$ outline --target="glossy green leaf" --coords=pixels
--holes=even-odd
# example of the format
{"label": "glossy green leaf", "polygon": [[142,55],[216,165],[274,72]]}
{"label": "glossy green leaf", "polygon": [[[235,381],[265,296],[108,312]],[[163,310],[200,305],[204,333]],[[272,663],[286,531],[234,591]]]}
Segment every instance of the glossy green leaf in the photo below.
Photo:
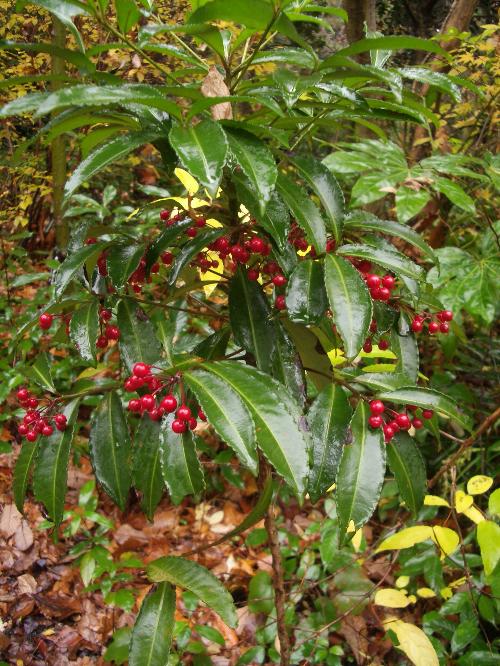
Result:
{"label": "glossy green leaf", "polygon": [[293,399],[289,396],[283,386],[269,376],[252,367],[231,361],[205,363],[205,369],[219,377],[238,393],[252,414],[256,429],[257,443],[270,462],[298,496],[302,495],[308,471],[308,442],[304,432],[300,409]]}
{"label": "glossy green leaf", "polygon": [[422,238],[420,234],[416,232],[410,227],[391,220],[383,220],[368,212],[364,211],[355,211],[344,219],[344,223],[347,228],[351,228],[369,231],[376,231],[402,239],[421,250],[422,254],[433,263],[437,263],[437,257],[433,250]]}
{"label": "glossy green leaf", "polygon": [[157,362],[159,360],[161,353],[160,345],[156,336],[154,328],[144,311],[131,299],[123,299],[118,303],[117,314],[117,323],[120,330],[120,353],[123,361],[130,372],[135,362],[142,362],[150,364]]}
{"label": "glossy green leaf", "polygon": [[66,495],[68,469],[71,446],[75,430],[75,422],[78,412],[79,399],[67,404],[63,412],[67,418],[67,429],[63,432],[54,429],[54,433],[49,437],[41,437],[37,445],[38,449],[33,472],[33,488],[35,499],[43,504],[50,519],[57,527],[61,522],[63,518],[65,493]]}
{"label": "glossy green leaf", "polygon": [[231,3],[226,0],[209,0],[192,13],[189,18],[189,23],[203,23],[209,21],[229,21],[234,23],[241,24],[251,29],[260,30],[264,30],[273,18],[273,8],[270,2],[263,0],[254,0],[251,5],[245,0],[231,0]]}
{"label": "glossy green leaf", "polygon": [[163,477],[174,504],[179,504],[185,496],[190,495],[199,496],[205,487],[205,483],[200,463],[198,459],[191,432],[189,431],[181,435],[174,433],[171,428],[173,418],[171,416],[162,420],[160,431],[161,469]]}
{"label": "glossy green leaf", "polygon": [[311,431],[312,447],[312,458],[311,471],[308,484],[308,490],[312,503],[317,502],[332,485],[335,481],[344,446],[348,440],[352,410],[345,392],[341,387],[334,384],[329,384],[318,394],[311,406],[307,416],[307,420]]}
{"label": "glossy green leaf", "polygon": [[84,183],[88,181],[97,173],[110,164],[124,157],[137,148],[145,144],[150,143],[158,136],[158,132],[144,131],[139,132],[130,132],[117,136],[106,142],[98,147],[91,153],[79,164],[66,183],[65,188],[65,197],[68,198]]}
{"label": "glossy green leaf", "polygon": [[424,188],[418,190],[402,185],[397,189],[395,197],[397,218],[401,222],[407,222],[419,213],[430,200],[431,198],[429,191]]}
{"label": "glossy green leaf", "polygon": [[263,50],[257,53],[253,60],[253,65],[271,62],[279,62],[288,65],[292,64],[307,68],[313,68],[316,63],[314,56],[309,52],[303,49],[297,48],[278,47],[268,51]]}
{"label": "glossy green leaf", "polygon": [[125,34],[131,30],[138,22],[141,16],[141,14],[134,0],[115,0],[115,8],[118,25],[121,32]]}
{"label": "glossy green leaf", "polygon": [[434,71],[426,67],[404,67],[396,69],[403,78],[405,78],[427,84],[436,88],[449,95],[456,102],[460,102],[461,98],[460,87],[454,83],[452,79],[442,73]]}
{"label": "glossy green leaf", "polygon": [[318,253],[324,252],[326,247],[326,236],[325,223],[318,209],[311,199],[307,192],[290,178],[280,172],[277,182],[277,188],[284,201],[299,225],[303,229],[310,244],[313,245]]}
{"label": "glossy green leaf", "polygon": [[317,323],[324,315],[328,305],[324,282],[324,274],[322,262],[312,260],[305,260],[298,263],[290,277],[287,287],[286,297],[287,311],[291,320],[298,323],[311,324]]}
{"label": "glossy green leaf", "polygon": [[96,299],[91,302],[75,310],[71,317],[69,330],[70,338],[82,358],[87,362],[95,366],[96,360],[96,343],[99,332],[99,323],[98,302]]}
{"label": "glossy green leaf", "polygon": [[341,543],[345,540],[347,529],[352,520],[356,530],[368,521],[377,506],[384,479],[386,463],[386,450],[381,429],[371,429],[368,425],[369,409],[365,401],[359,401],[353,416],[350,427],[352,436],[352,443],[347,444],[344,448],[338,471],[335,492],[339,522]]}
{"label": "glossy green leaf", "polygon": [[479,523],[477,527],[477,540],[479,544],[484,567],[485,574],[488,576],[494,572],[500,560],[500,526],[496,523],[490,520],[484,520]]}
{"label": "glossy green leaf", "polygon": [[306,381],[305,374],[300,356],[291,338],[280,320],[275,320],[275,345],[272,358],[272,367],[271,372],[272,376],[284,385],[290,394],[302,408],[306,400]]}
{"label": "glossy green leaf", "polygon": [[196,397],[209,422],[221,438],[234,450],[242,464],[256,474],[258,465],[255,442],[255,429],[252,417],[248,409],[237,393],[220,378],[208,372],[201,370],[186,372],[183,375],[184,380]]}
{"label": "glossy green leaf", "polygon": [[399,432],[387,446],[387,455],[389,466],[396,480],[400,494],[407,508],[415,517],[422,506],[426,491],[427,484],[425,463],[415,440],[404,432]]}
{"label": "glossy green leaf", "polygon": [[169,134],[169,139],[182,164],[193,176],[197,180],[206,187],[211,196],[215,197],[222,175],[222,169],[225,164],[228,146],[226,136],[219,124],[209,120],[205,120],[194,126],[184,127],[179,124],[173,126]]}
{"label": "glossy green leaf", "polygon": [[440,414],[449,418],[460,424],[465,428],[470,429],[469,419],[459,412],[456,403],[449,397],[433,389],[408,386],[400,388],[394,391],[381,393],[378,396],[381,400],[398,404],[405,404],[415,405],[421,408],[435,410]]}
{"label": "glossy green leaf", "polygon": [[404,255],[395,250],[385,249],[359,244],[350,244],[341,246],[337,251],[339,255],[349,256],[367,260],[394,272],[394,273],[409,277],[417,280],[423,277],[423,269]]}
{"label": "glossy green leaf", "polygon": [[362,347],[367,337],[372,317],[372,300],[365,283],[351,263],[340,257],[332,255],[327,255],[324,260],[325,268],[325,283],[327,295],[334,318],[335,325],[343,341],[347,358],[354,358]]}
{"label": "glossy green leaf", "polygon": [[274,157],[265,143],[248,132],[232,129],[225,129],[231,155],[250,183],[259,204],[260,213],[264,214],[268,202],[274,189],[278,173]]}
{"label": "glossy green leaf", "polygon": [[56,297],[60,298],[71,281],[88,260],[93,259],[107,247],[108,242],[97,242],[97,243],[86,245],[82,247],[75,252],[69,255],[62,263],[55,273],[55,289]]}
{"label": "glossy green leaf", "polygon": [[147,249],[145,257],[146,259],[146,274],[149,274],[152,265],[159,259],[161,254],[166,250],[174,246],[176,240],[180,234],[193,224],[191,218],[186,218],[177,222],[173,225],[166,227],[155,239]]}
{"label": "glossy green leaf", "polygon": [[120,398],[114,391],[110,391],[102,399],[94,413],[91,426],[89,442],[90,455],[96,478],[105,491],[121,509],[124,511],[131,482],[129,467],[130,441],[128,428]]}
{"label": "glossy green leaf", "polygon": [[175,589],[167,582],[162,582],[152,589],[144,599],[132,630],[128,660],[129,666],[167,666],[174,624],[176,601]]}
{"label": "glossy green leaf", "polygon": [[169,276],[169,285],[173,286],[184,268],[199,252],[220,236],[224,234],[225,230],[222,226],[221,228],[210,228],[198,233],[196,237],[185,244],[177,255],[171,268]]}
{"label": "glossy green leaf", "polygon": [[24,374],[33,381],[44,389],[49,391],[52,393],[57,393],[52,377],[50,367],[49,358],[46,352],[40,352],[37,357],[34,363],[24,369]]}
{"label": "glossy green leaf", "polygon": [[306,91],[313,89],[322,78],[322,74],[318,73],[307,75],[300,75],[295,73],[288,69],[280,68],[273,73],[273,79],[282,96],[287,108],[291,108]]}
{"label": "glossy green leaf", "polygon": [[[361,39],[349,46],[336,52],[335,56],[350,56],[369,51],[382,50],[387,50],[394,51],[403,49],[420,50],[439,54],[444,56],[449,57],[446,51],[440,46],[438,42],[411,36],[390,35],[390,36]],[[329,58],[322,63],[322,68],[328,67]]]}
{"label": "glossy green leaf", "polygon": [[230,594],[220,582],[209,570],[194,562],[180,557],[168,556],[153,561],[147,567],[147,576],[154,582],[161,582],[165,581],[188,590],[194,594],[212,609],[216,611],[228,626],[235,627],[238,621],[233,600]]}
{"label": "glossy green leaf", "polygon": [[154,512],[163,495],[164,485],[161,471],[160,432],[160,424],[144,415],[139,422],[134,437],[132,472],[134,486],[141,494],[141,506],[149,520],[153,519]]}
{"label": "glossy green leaf", "polygon": [[22,447],[14,467],[12,487],[15,503],[18,509],[22,514],[27,491],[30,472],[38,449],[38,443],[23,440]]}
{"label": "glossy green leaf", "polygon": [[138,266],[140,261],[144,254],[144,246],[141,244],[129,243],[127,244],[120,244],[112,245],[109,249],[106,257],[108,273],[113,285],[117,289],[122,289],[125,285],[128,279]]}
{"label": "glossy green leaf", "polygon": [[344,195],[336,179],[328,168],[319,161],[309,157],[298,157],[293,162],[298,169],[300,175],[308,184],[319,198],[327,215],[328,226],[338,244],[340,243],[342,232],[342,224],[344,216]]}
{"label": "glossy green leaf", "polygon": [[439,192],[444,195],[454,204],[458,207],[467,212],[474,215],[476,214],[476,208],[473,198],[465,192],[463,188],[455,182],[445,178],[437,177],[433,179],[432,187]]}
{"label": "glossy green leaf", "polygon": [[257,282],[249,280],[245,271],[240,267],[231,280],[229,290],[229,315],[235,341],[238,346],[242,347],[254,356],[257,367],[266,372],[270,370],[272,362],[272,355],[275,344],[275,332],[274,325],[271,319],[271,312],[268,300],[264,294],[262,288]]}
{"label": "glossy green leaf", "polygon": [[35,4],[45,8],[52,14],[57,17],[66,28],[73,36],[81,51],[85,51],[85,47],[80,33],[72,20],[72,17],[90,14],[83,4],[79,2],[72,2],[69,0],[62,2],[59,0],[36,0]]}
{"label": "glossy green leaf", "polygon": [[412,382],[416,383],[419,371],[419,353],[417,341],[415,335],[411,334],[405,336],[397,334],[397,331],[391,330],[391,349],[398,358],[396,365],[395,371],[404,375]]}
{"label": "glossy green leaf", "polygon": [[[456,627],[450,642],[451,651],[455,653],[463,651],[478,635],[480,632],[480,628],[479,623],[476,618],[472,619],[461,619]],[[500,529],[499,527],[497,538],[500,538]],[[470,664],[475,663],[471,658]]]}

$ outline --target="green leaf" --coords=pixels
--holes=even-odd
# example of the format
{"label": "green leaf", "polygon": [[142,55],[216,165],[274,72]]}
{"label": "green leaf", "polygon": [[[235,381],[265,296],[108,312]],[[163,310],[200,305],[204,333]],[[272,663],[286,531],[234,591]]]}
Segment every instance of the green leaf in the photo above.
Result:
{"label": "green leaf", "polygon": [[23,513],[24,503],[26,496],[30,471],[34,461],[38,448],[38,443],[25,440],[24,439],[20,453],[16,461],[14,469],[12,487],[16,506],[21,513]]}
{"label": "green leaf", "polygon": [[458,207],[467,212],[474,215],[476,214],[476,209],[474,201],[471,196],[466,193],[462,187],[455,182],[445,178],[437,177],[433,179],[432,187],[442,194],[443,194],[454,204]]}
{"label": "green leaf", "polygon": [[440,414],[454,420],[465,428],[470,430],[470,426],[469,419],[463,415],[459,413],[456,403],[449,397],[435,390],[431,389],[408,386],[389,392],[381,393],[377,396],[382,400],[399,404],[405,404],[415,405],[421,408],[435,410]]}
{"label": "green leaf", "polygon": [[174,624],[176,601],[175,589],[167,582],[161,582],[149,592],[143,601],[132,632],[130,643],[129,666],[165,666],[168,662]]}
{"label": "green leaf", "polygon": [[147,567],[147,576],[154,582],[161,582],[165,581],[188,590],[194,594],[212,609],[217,612],[227,625],[234,628],[238,622],[233,599],[226,589],[214,575],[207,569],[192,561],[180,557],[168,556],[153,561]]}
{"label": "green leaf", "polygon": [[404,255],[392,249],[378,248],[367,245],[357,244],[348,244],[338,248],[337,253],[343,256],[350,256],[371,261],[397,274],[409,277],[417,280],[422,278],[423,274],[423,269]]}
{"label": "green leaf", "polygon": [[282,96],[286,106],[290,109],[302,95],[308,90],[313,89],[322,78],[322,74],[317,73],[306,76],[297,74],[288,69],[280,68],[273,73],[273,79]]}
{"label": "green leaf", "polygon": [[274,157],[264,142],[247,132],[228,128],[226,132],[230,153],[250,183],[259,204],[260,214],[264,214],[267,204],[274,190],[278,173]]}
{"label": "green leaf", "polygon": [[296,348],[281,321],[275,319],[275,333],[276,341],[272,361],[272,376],[284,385],[290,394],[302,408],[304,406],[306,398],[306,382],[305,375],[300,356]]}
{"label": "green leaf", "polygon": [[106,259],[109,276],[115,289],[122,289],[131,275],[139,265],[140,261],[144,254],[144,246],[141,244],[134,244],[129,242],[128,244],[119,244],[113,245],[109,248]]}
{"label": "green leaf", "polygon": [[313,68],[316,63],[314,56],[306,50],[298,48],[278,47],[268,51],[260,51],[253,59],[253,65],[271,62],[279,62],[288,65],[292,64],[307,68]]}
{"label": "green leaf", "polygon": [[141,16],[141,14],[133,0],[115,0],[115,8],[118,25],[121,32],[125,34],[131,30],[138,22]]}
{"label": "green leaf", "polygon": [[344,219],[344,223],[347,228],[351,228],[370,231],[376,231],[403,239],[408,243],[421,250],[422,254],[433,263],[437,263],[437,257],[432,248],[423,240],[421,236],[410,227],[391,220],[383,220],[368,212],[364,211],[355,211]]}
{"label": "green leaf", "polygon": [[45,351],[38,354],[38,355],[34,363],[24,369],[24,374],[30,379],[46,390],[50,391],[52,393],[58,393],[53,383],[48,355]]}
{"label": "green leaf", "polygon": [[80,34],[74,23],[71,19],[75,16],[86,15],[88,17],[89,13],[84,6],[83,3],[66,0],[62,2],[59,0],[37,0],[34,4],[43,7],[59,19],[63,24],[71,33],[75,39],[81,51],[85,51],[84,43]]}
{"label": "green leaf", "polygon": [[234,450],[242,464],[256,474],[258,465],[255,443],[255,429],[251,414],[237,393],[218,377],[201,369],[194,372],[184,372],[183,377],[185,382],[193,392],[207,417],[208,421],[214,428],[218,435]]}
{"label": "green leaf", "polygon": [[500,559],[500,526],[494,522],[489,520],[484,520],[477,525],[477,539],[481,552],[481,557],[483,562],[485,574],[488,576],[495,570]]}
{"label": "green leaf", "polygon": [[78,412],[79,399],[77,399],[67,404],[63,412],[66,416],[68,421],[66,430],[62,433],[56,430],[50,437],[42,437],[38,444],[38,452],[36,457],[33,475],[33,487],[35,499],[43,504],[50,519],[57,527],[63,520],[64,502],[67,486],[67,479],[70,451],[75,429],[75,422]]}
{"label": "green leaf", "polygon": [[203,23],[209,21],[228,21],[246,26],[248,28],[256,30],[264,30],[273,18],[273,8],[271,4],[265,0],[256,0],[250,5],[247,0],[231,0],[231,3],[226,0],[211,0],[205,3],[190,15],[189,20],[190,23]]}
{"label": "green leaf", "polygon": [[396,70],[402,77],[430,85],[449,95],[455,102],[460,102],[461,98],[461,94],[459,86],[454,83],[448,76],[442,73],[433,71],[431,69],[423,67],[403,67]]}
{"label": "green leaf", "polygon": [[162,253],[168,248],[173,247],[178,236],[194,223],[190,218],[186,218],[175,223],[174,225],[166,227],[156,238],[146,251],[146,274],[149,274],[151,267],[159,258]]}
{"label": "green leaf", "polygon": [[163,478],[166,484],[174,504],[179,504],[186,495],[199,496],[205,487],[205,483],[202,470],[196,452],[192,435],[190,431],[180,435],[174,433],[171,428],[173,417],[169,417],[162,420],[160,432],[161,466]]}
{"label": "green leaf", "polygon": [[298,496],[302,495],[308,471],[308,444],[302,426],[302,419],[299,407],[280,383],[269,376],[252,367],[231,361],[223,361],[205,364],[205,369],[219,377],[238,393],[252,414],[256,429],[257,443],[270,462]]}
{"label": "green leaf", "polygon": [[124,511],[131,482],[129,467],[130,443],[128,428],[120,398],[116,392],[110,392],[101,401],[94,413],[91,425],[89,444],[90,455],[96,478],[106,492],[120,508]]}
{"label": "green leaf", "polygon": [[271,313],[268,301],[261,287],[257,282],[249,280],[245,270],[240,267],[230,281],[229,292],[229,309],[230,321],[235,341],[238,346],[242,347],[254,356],[257,365],[263,372],[269,372],[272,364],[272,355],[275,344],[275,332],[274,325],[271,319]]}
{"label": "green leaf", "polygon": [[120,666],[128,661],[129,655],[129,647],[131,632],[131,627],[123,627],[113,632],[112,639],[110,643],[109,643],[103,656],[105,662],[111,662]]}
{"label": "green leaf", "polygon": [[423,503],[427,484],[425,464],[417,444],[414,439],[404,432],[399,432],[387,446],[387,454],[389,466],[396,480],[400,494],[408,509],[415,518]]}
{"label": "green leaf", "polygon": [[70,338],[74,344],[80,355],[85,361],[95,366],[96,362],[96,343],[99,332],[99,325],[98,302],[96,299],[91,302],[79,308],[72,314],[70,324]]}
{"label": "green leaf", "polygon": [[212,197],[216,195],[222,175],[222,169],[225,163],[228,146],[226,136],[219,124],[209,120],[205,120],[194,126],[184,127],[179,124],[173,126],[169,134],[170,142],[185,169],[189,171],[193,177],[204,185]]}
{"label": "green leaf", "polygon": [[123,299],[118,303],[117,314],[117,323],[120,330],[120,354],[128,370],[131,371],[133,366],[136,362],[141,362],[152,364],[159,360],[161,353],[161,349],[152,324],[142,309],[136,305],[132,299]]}
{"label": "green leaf", "polygon": [[216,239],[224,234],[225,228],[221,227],[219,228],[212,228],[198,233],[196,237],[185,244],[177,255],[170,271],[168,285],[173,286],[183,269],[192,259],[196,255],[203,249]]}
{"label": "green leaf", "polygon": [[352,415],[352,410],[344,390],[340,387],[330,383],[316,397],[310,408],[307,418],[311,432],[312,446],[312,458],[311,471],[308,484],[308,490],[312,503],[317,502],[332,485],[335,481],[343,449],[348,439],[349,433],[349,425]]}
{"label": "green leaf", "polygon": [[64,260],[55,273],[55,292],[56,298],[60,298],[68,285],[85,263],[99,254],[110,244],[106,242],[97,242],[97,243],[86,245],[70,255]]}
{"label": "green leaf", "polygon": [[324,282],[323,266],[321,262],[313,260],[306,260],[299,262],[291,275],[287,286],[286,301],[288,315],[292,321],[307,324],[317,323],[324,315],[328,305]]}
{"label": "green leaf", "polygon": [[198,634],[211,642],[224,646],[225,642],[224,636],[217,630],[212,627],[203,625],[195,625],[195,629]]}
{"label": "green leaf", "polygon": [[415,336],[411,334],[404,336],[400,335],[392,329],[391,334],[391,349],[398,358],[395,370],[395,372],[400,373],[408,377],[410,381],[416,383],[419,370],[419,352],[417,342]]}
{"label": "green leaf", "polygon": [[371,429],[368,425],[369,409],[365,401],[360,401],[354,413],[351,423],[352,443],[345,446],[343,452],[337,476],[335,495],[337,502],[341,543],[345,540],[346,531],[352,520],[356,530],[368,521],[377,505],[384,480],[386,461],[386,450],[381,429]]}
{"label": "green leaf", "polygon": [[[450,647],[453,653],[460,652],[475,639],[480,632],[480,627],[476,618],[472,619],[461,619],[453,634]],[[500,536],[500,528],[499,533],[496,537]]]}
{"label": "green leaf", "polygon": [[164,486],[160,462],[161,457],[160,446],[160,424],[144,415],[141,419],[134,435],[133,462],[132,472],[134,485],[141,494],[141,506],[149,520],[153,519],[154,512],[163,494]]}
{"label": "green leaf", "polygon": [[395,197],[397,217],[400,222],[407,222],[421,211],[431,198],[429,191],[423,188],[418,190],[402,185],[397,190]]}
{"label": "green leaf", "polygon": [[325,224],[320,212],[316,206],[311,200],[307,192],[290,178],[280,172],[277,182],[277,189],[299,225],[304,230],[308,242],[313,245],[318,253],[324,252],[326,247],[326,235]]}
{"label": "green leaf", "polygon": [[367,336],[372,317],[372,300],[366,285],[353,265],[339,256],[327,255],[324,260],[325,266],[325,285],[328,298],[334,317],[334,323],[343,341],[347,358],[354,358],[363,346]]}
{"label": "green leaf", "polygon": [[137,148],[148,143],[152,143],[154,139],[158,137],[158,132],[146,131],[130,132],[116,136],[98,147],[91,153],[79,164],[66,183],[64,193],[67,200],[82,184],[88,181],[97,173],[110,164],[124,157]]}
{"label": "green leaf", "polygon": [[[382,50],[387,50],[394,51],[403,49],[420,50],[431,52],[442,55],[448,58],[449,54],[435,41],[409,36],[392,35],[383,37],[367,38],[359,40],[347,47],[336,52],[335,56],[350,56],[369,51]],[[322,63],[322,68],[328,67],[329,58]]]}
{"label": "green leaf", "polygon": [[272,612],[275,607],[274,594],[271,575],[268,571],[260,570],[253,575],[249,583],[248,594],[248,609],[253,613],[264,613],[268,614]]}
{"label": "green leaf", "polygon": [[317,160],[307,157],[299,157],[292,162],[298,169],[299,173],[313,190],[319,198],[326,212],[330,231],[332,232],[336,242],[340,243],[342,232],[342,223],[344,216],[344,197],[341,189],[336,179],[327,167]]}

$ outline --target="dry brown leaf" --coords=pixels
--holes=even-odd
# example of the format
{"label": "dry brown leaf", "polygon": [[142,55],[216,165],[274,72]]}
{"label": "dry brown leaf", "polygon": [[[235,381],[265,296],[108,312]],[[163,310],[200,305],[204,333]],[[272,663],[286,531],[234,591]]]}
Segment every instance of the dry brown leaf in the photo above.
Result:
{"label": "dry brown leaf", "polygon": [[368,652],[368,641],[366,637],[367,629],[365,619],[361,616],[349,616],[341,622],[341,631],[352,650],[357,663],[357,664],[361,665],[366,663],[366,656]]}
{"label": "dry brown leaf", "polygon": [[14,541],[15,547],[21,551],[25,551],[29,549],[33,544],[34,540],[33,533],[28,523],[23,518],[20,525],[17,529],[14,535]]}
{"label": "dry brown leaf", "polygon": [[11,537],[18,529],[21,525],[22,515],[18,510],[14,504],[6,504],[0,517],[0,533],[7,538]]}
{"label": "dry brown leaf", "polygon": [[[201,90],[202,94],[206,97],[230,96],[230,91],[225,82],[224,79],[215,66],[211,66],[205,78],[202,83]],[[214,120],[231,119],[233,118],[232,108],[230,102],[224,102],[212,106],[211,113]]]}
{"label": "dry brown leaf", "polygon": [[18,590],[19,594],[32,594],[36,592],[37,588],[37,584],[35,578],[30,574],[22,574],[17,578],[17,582]]}

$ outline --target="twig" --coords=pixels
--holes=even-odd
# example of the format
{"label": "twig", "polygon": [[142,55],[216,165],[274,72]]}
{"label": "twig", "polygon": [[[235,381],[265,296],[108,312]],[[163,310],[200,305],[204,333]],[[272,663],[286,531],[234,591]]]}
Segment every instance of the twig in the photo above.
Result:
{"label": "twig", "polygon": [[457,451],[451,456],[429,482],[429,488],[432,488],[440,477],[450,469],[456,462],[467,448],[469,448],[472,444],[500,418],[500,407],[499,407],[484,420],[475,432],[468,438],[462,441],[461,445]]}

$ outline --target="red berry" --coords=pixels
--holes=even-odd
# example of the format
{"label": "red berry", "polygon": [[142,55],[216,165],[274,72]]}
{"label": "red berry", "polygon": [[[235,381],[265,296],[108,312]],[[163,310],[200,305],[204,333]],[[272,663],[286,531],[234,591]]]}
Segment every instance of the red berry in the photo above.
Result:
{"label": "red berry", "polygon": [[379,287],[381,282],[380,277],[377,275],[371,274],[366,276],[366,283],[369,288],[370,289],[374,289]]}
{"label": "red berry", "polygon": [[146,381],[151,392],[152,391],[157,391],[162,385],[161,381],[159,378],[150,376]]}
{"label": "red berry", "polygon": [[107,309],[103,309],[100,311],[100,315],[99,315],[101,320],[106,322],[110,321],[112,317],[112,313],[111,310]]}
{"label": "red berry", "polygon": [[30,442],[34,442],[36,441],[38,437],[38,433],[36,431],[32,430],[29,430],[26,435],[26,439]]}
{"label": "red berry", "polygon": [[380,289],[381,288],[378,287],[370,289],[370,294],[373,300],[378,300],[379,298],[380,293]]}
{"label": "red berry", "polygon": [[180,419],[184,421],[188,421],[191,417],[192,415],[191,410],[187,405],[183,404],[177,409],[176,415],[177,419]]}
{"label": "red berry", "polygon": [[62,431],[64,431],[65,430],[67,426],[66,422],[61,422],[60,424],[56,423],[56,426],[57,430]]}
{"label": "red berry", "polygon": [[369,339],[364,343],[363,347],[363,351],[367,353],[369,353],[371,352],[373,347],[370,339]]}
{"label": "red berry", "polygon": [[428,325],[428,329],[430,334],[434,334],[438,332],[439,330],[439,325],[437,322],[431,321]]}
{"label": "red berry", "polygon": [[161,259],[162,263],[166,265],[170,265],[172,262],[174,257],[172,253],[167,251],[161,254]]}
{"label": "red berry", "polygon": [[202,217],[196,219],[195,222],[196,227],[201,228],[205,226],[206,224],[206,219]]}
{"label": "red berry", "polygon": [[32,397],[30,397],[26,402],[27,406],[32,409],[36,409],[38,406],[39,402],[36,398]]}
{"label": "red berry", "polygon": [[188,425],[190,430],[193,430],[198,426],[196,418],[192,417],[188,420]]}
{"label": "red berry", "polygon": [[174,412],[177,407],[177,401],[174,395],[169,394],[164,397],[160,403],[160,408],[164,410],[167,414],[168,413]]}
{"label": "red berry", "polygon": [[195,238],[197,234],[197,230],[196,227],[189,227],[186,231],[186,235],[190,238]]}
{"label": "red berry", "polygon": [[257,281],[259,277],[260,274],[258,270],[254,269],[249,269],[247,272],[247,276],[248,280],[253,281]]}
{"label": "red berry", "polygon": [[269,275],[273,275],[277,273],[280,269],[279,265],[275,262],[272,261],[267,263],[264,267],[264,272],[268,274]]}
{"label": "red berry", "polygon": [[99,336],[96,342],[96,347],[100,349],[102,349],[106,348],[108,344],[108,340],[106,336],[102,335],[100,336]]}
{"label": "red berry", "polygon": [[372,400],[369,404],[370,410],[373,416],[374,415],[382,415],[385,410],[385,406],[383,402],[379,400]]}
{"label": "red berry", "polygon": [[378,342],[378,346],[380,350],[384,351],[388,349],[389,347],[389,343],[387,340],[383,339]]}
{"label": "red berry", "polygon": [[284,276],[280,274],[281,275],[276,275],[272,280],[273,285],[280,287],[285,285],[287,282],[287,278]]}
{"label": "red berry", "polygon": [[258,237],[253,237],[250,242],[250,250],[254,253],[260,253],[265,250],[266,246],[265,242],[262,238]]}
{"label": "red berry", "polygon": [[160,219],[163,221],[169,220],[171,212],[165,209],[160,212]]}
{"label": "red berry", "polygon": [[417,411],[418,407],[415,405],[406,405],[407,412],[408,411],[413,412]]}
{"label": "red berry", "polygon": [[380,428],[383,422],[382,417],[377,415],[373,415],[375,416],[370,416],[368,420],[369,425],[373,428]]}
{"label": "red berry", "polygon": [[128,404],[128,410],[132,412],[140,412],[141,410],[141,400],[137,399],[131,399]]}
{"label": "red berry", "polygon": [[382,283],[384,287],[390,290],[392,290],[395,286],[396,282],[394,277],[390,275],[385,275],[382,279]]}
{"label": "red berry", "polygon": [[29,425],[38,419],[38,415],[36,412],[28,411],[23,418],[23,422],[28,425]]}
{"label": "red berry", "polygon": [[86,245],[91,245],[97,243],[97,238],[95,237],[89,237],[85,242]]}
{"label": "red berry", "polygon": [[412,420],[412,424],[415,429],[419,429],[423,427],[423,422],[419,418],[415,418]]}
{"label": "red berry", "polygon": [[148,414],[151,420],[156,421],[160,420],[162,418],[163,414],[163,410],[156,408],[154,408],[150,410],[149,409]]}
{"label": "red berry", "polygon": [[48,330],[51,326],[53,322],[53,317],[50,313],[44,313],[39,316],[39,327],[43,330]]}
{"label": "red berry", "polygon": [[201,407],[198,411],[198,417],[201,421],[206,422],[207,420],[207,418],[205,414],[202,410]]}
{"label": "red berry", "polygon": [[23,423],[21,423],[18,427],[18,432],[20,435],[24,437],[28,432],[29,429],[27,425]]}
{"label": "red berry", "polygon": [[105,330],[105,334],[109,341],[110,340],[119,340],[120,336],[120,331],[118,327],[112,325],[108,325]]}
{"label": "red berry", "polygon": [[58,425],[66,425],[67,421],[67,418],[64,414],[60,413],[59,413],[54,416],[54,420],[57,426]]}
{"label": "red berry", "polygon": [[278,295],[275,300],[275,305],[276,309],[281,311],[286,309],[286,300],[284,295]]}
{"label": "red berry", "polygon": [[365,274],[369,272],[372,268],[372,265],[370,261],[366,260],[361,260],[358,265],[358,268],[360,272]]}
{"label": "red berry", "polygon": [[134,364],[133,369],[132,371],[134,376],[138,377],[143,378],[149,375],[150,373],[151,366],[142,362],[139,362]]}
{"label": "red berry", "polygon": [[369,328],[370,332],[375,333],[377,330],[377,322],[374,320],[372,320],[372,321]]}
{"label": "red berry", "polygon": [[449,325],[447,322],[443,322],[439,325],[439,329],[441,333],[446,334],[449,332]]}
{"label": "red berry", "polygon": [[217,251],[222,252],[227,252],[230,248],[230,241],[225,237],[219,237],[215,242],[214,246]]}
{"label": "red berry", "polygon": [[107,265],[106,256],[101,254],[98,259],[97,262],[97,266],[99,274],[103,277],[106,277],[108,273],[107,269]]}
{"label": "red berry", "polygon": [[27,388],[22,388],[17,391],[17,398],[20,402],[24,402],[30,397],[30,393]]}
{"label": "red berry", "polygon": [[335,250],[335,245],[336,247],[335,240],[331,239],[328,239],[326,245],[326,252],[329,253]]}
{"label": "red berry", "polygon": [[406,413],[399,413],[396,417],[396,422],[401,429],[405,430],[409,429],[410,425],[410,420]]}
{"label": "red berry", "polygon": [[159,272],[159,267],[160,269],[159,263],[156,262],[151,266],[150,273],[155,274]]}
{"label": "red berry", "polygon": [[177,434],[181,434],[185,432],[187,428],[186,424],[183,420],[176,419],[172,421],[171,428],[173,432]]}
{"label": "red berry", "polygon": [[41,432],[42,435],[45,436],[50,436],[53,434],[54,430],[52,426],[48,424],[44,425],[43,426]]}
{"label": "red berry", "polygon": [[434,413],[433,410],[432,410],[427,409],[422,411],[422,415],[424,419],[430,419],[432,418]]}
{"label": "red berry", "polygon": [[390,299],[391,294],[389,289],[388,288],[384,286],[385,287],[380,287],[378,290],[378,300],[386,301]]}
{"label": "red berry", "polygon": [[386,442],[388,442],[391,440],[395,433],[394,429],[389,425],[385,425],[383,429],[384,437]]}
{"label": "red berry", "polygon": [[417,333],[422,331],[423,329],[423,322],[415,317],[412,322],[411,324],[411,328],[413,332]]}
{"label": "red berry", "polygon": [[141,405],[142,409],[147,411],[151,410],[156,406],[156,402],[154,396],[150,394],[146,394],[141,397]]}
{"label": "red berry", "polygon": [[437,313],[437,318],[442,322],[448,322],[452,321],[453,317],[453,312],[449,310],[445,310]]}
{"label": "red berry", "polygon": [[135,377],[130,377],[125,381],[124,386],[125,391],[130,392],[134,392],[136,389],[135,380],[134,382]]}

